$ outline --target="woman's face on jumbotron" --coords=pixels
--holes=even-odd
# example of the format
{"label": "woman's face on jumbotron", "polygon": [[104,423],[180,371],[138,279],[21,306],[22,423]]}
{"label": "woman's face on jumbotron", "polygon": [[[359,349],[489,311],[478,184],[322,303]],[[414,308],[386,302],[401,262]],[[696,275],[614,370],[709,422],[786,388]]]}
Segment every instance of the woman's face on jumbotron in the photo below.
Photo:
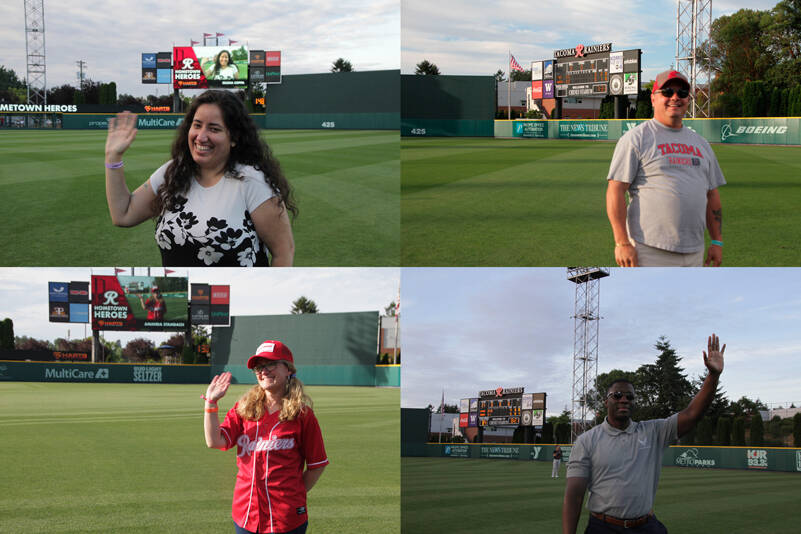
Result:
{"label": "woman's face on jumbotron", "polygon": [[228,65],[230,61],[230,59],[227,52],[221,52],[219,56],[219,62],[222,67],[224,67]]}

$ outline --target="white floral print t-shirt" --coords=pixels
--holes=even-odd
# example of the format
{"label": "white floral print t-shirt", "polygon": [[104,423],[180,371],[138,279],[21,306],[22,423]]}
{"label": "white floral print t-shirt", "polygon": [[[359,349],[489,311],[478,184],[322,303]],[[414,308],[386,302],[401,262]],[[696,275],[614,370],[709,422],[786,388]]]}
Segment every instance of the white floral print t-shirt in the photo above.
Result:
{"label": "white floral print t-shirt", "polygon": [[[275,195],[262,172],[251,166],[237,165],[236,169],[242,180],[226,175],[210,188],[203,187],[193,178],[186,196],[179,196],[174,206],[159,217],[156,226],[155,237],[161,253],[163,266],[269,266],[269,252],[265,244],[261,242],[249,214],[263,203]],[[163,182],[169,161],[153,173],[149,179],[150,185],[156,195]]]}

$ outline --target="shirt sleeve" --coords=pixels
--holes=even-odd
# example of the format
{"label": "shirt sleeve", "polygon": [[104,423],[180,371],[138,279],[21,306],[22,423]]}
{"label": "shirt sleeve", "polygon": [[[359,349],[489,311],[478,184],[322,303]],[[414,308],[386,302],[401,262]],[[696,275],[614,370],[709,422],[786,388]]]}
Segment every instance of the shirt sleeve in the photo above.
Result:
{"label": "shirt sleeve", "polygon": [[613,180],[632,184],[640,171],[640,162],[639,155],[633,143],[634,134],[630,133],[634,130],[630,130],[619,139],[616,145],[606,181]]}
{"label": "shirt sleeve", "polygon": [[165,176],[166,170],[171,161],[170,160],[157,169],[149,178],[149,182],[152,190],[155,195],[158,195],[158,190],[161,185],[165,182]]}
{"label": "shirt sleeve", "polygon": [[252,213],[257,208],[263,203],[275,195],[274,191],[265,179],[264,173],[250,166],[239,169],[244,178],[244,188],[245,200],[248,211]]}
{"label": "shirt sleeve", "polygon": [[708,142],[704,138],[704,141],[708,149],[710,156],[708,179],[708,189],[710,190],[715,189],[722,185],[726,184],[721,168],[714,152]]}
{"label": "shirt sleeve", "polygon": [[308,470],[323,467],[329,463],[324,446],[321,430],[318,422],[311,408],[307,408],[305,413],[302,416],[302,442],[301,446]]}
{"label": "shirt sleeve", "polygon": [[221,424],[220,428],[222,435],[225,440],[226,444],[221,450],[227,450],[236,445],[239,437],[242,433],[243,425],[242,419],[236,411],[237,403],[228,411],[224,420]]}
{"label": "shirt sleeve", "polygon": [[573,445],[567,463],[566,478],[576,477],[589,479],[591,474],[591,459],[585,444],[586,439],[583,439],[581,435]]}
{"label": "shirt sleeve", "polygon": [[660,448],[664,448],[674,443],[678,440],[677,430],[678,424],[678,412],[670,417],[665,419],[656,420],[654,439],[658,440]]}

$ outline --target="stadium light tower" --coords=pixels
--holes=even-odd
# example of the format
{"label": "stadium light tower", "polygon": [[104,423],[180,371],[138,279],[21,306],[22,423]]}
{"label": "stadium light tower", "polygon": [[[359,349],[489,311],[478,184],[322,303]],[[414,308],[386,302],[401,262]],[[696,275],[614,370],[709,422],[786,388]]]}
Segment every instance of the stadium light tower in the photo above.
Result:
{"label": "stadium light tower", "polygon": [[677,0],[676,55],[675,59],[676,69],[687,77],[691,87],[691,100],[690,111],[692,118],[711,118],[710,104],[712,73],[709,58],[711,50],[711,27],[712,23],[711,0]]}
{"label": "stadium light tower", "polygon": [[25,20],[27,72],[26,80],[27,90],[27,103],[32,104],[46,105],[46,67],[45,44],[44,0],[24,0]]}
{"label": "stadium light tower", "polygon": [[600,279],[610,275],[608,269],[596,267],[567,267],[568,280],[576,284],[574,304],[574,337],[571,430],[571,444],[575,438],[590,427],[587,417],[590,411],[587,401],[589,394],[596,384],[598,365],[599,297]]}

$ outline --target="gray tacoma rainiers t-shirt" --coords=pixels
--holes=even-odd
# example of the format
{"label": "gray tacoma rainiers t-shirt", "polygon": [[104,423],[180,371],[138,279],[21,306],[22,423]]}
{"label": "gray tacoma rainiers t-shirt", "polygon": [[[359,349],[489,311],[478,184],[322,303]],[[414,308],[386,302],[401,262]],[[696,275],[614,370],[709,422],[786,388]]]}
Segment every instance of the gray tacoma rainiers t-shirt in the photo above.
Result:
{"label": "gray tacoma rainiers t-shirt", "polygon": [[630,237],[649,246],[678,253],[691,253],[703,250],[706,221],[707,192],[726,183],[714,153],[705,139],[685,126],[679,129],[669,128],[652,118],[627,132],[617,142],[607,179],[629,183],[630,202],[627,214],[627,226]]}

